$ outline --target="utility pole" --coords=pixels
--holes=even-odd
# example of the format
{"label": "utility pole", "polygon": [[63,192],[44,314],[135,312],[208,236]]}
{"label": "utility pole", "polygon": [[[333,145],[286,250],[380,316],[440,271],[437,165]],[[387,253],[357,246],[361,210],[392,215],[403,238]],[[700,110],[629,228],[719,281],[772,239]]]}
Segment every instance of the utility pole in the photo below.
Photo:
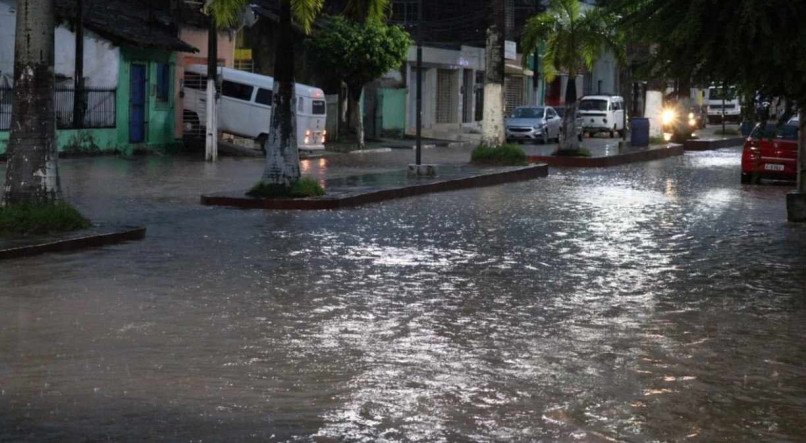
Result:
{"label": "utility pole", "polygon": [[418,0],[417,44],[416,55],[416,154],[415,165],[419,166],[422,162],[422,101],[422,45],[423,41],[422,30],[423,13],[422,8],[422,0]]}
{"label": "utility pole", "polygon": [[72,128],[79,129],[83,127],[86,108],[86,103],[84,91],[85,88],[83,70],[84,46],[83,30],[84,12],[84,0],[76,0],[75,40],[75,54],[73,104],[73,113]]}
{"label": "utility pole", "polygon": [[205,160],[214,162],[217,161],[218,152],[217,125],[217,105],[216,107],[217,95],[216,86],[217,80],[217,30],[214,18],[210,15],[209,19],[208,36],[208,61],[206,99],[206,123],[205,146]]}

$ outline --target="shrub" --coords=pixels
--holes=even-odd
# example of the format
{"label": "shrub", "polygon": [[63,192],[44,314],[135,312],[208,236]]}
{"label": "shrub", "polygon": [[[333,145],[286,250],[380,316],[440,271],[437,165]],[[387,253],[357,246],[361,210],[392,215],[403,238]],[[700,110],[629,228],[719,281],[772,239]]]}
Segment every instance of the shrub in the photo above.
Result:
{"label": "shrub", "polygon": [[591,153],[588,149],[584,148],[578,148],[576,149],[559,149],[553,153],[554,156],[575,157],[591,157]]}
{"label": "shrub", "polygon": [[471,155],[471,162],[478,164],[504,166],[518,166],[527,164],[527,157],[522,148],[516,145],[506,144],[499,146],[490,146],[483,143],[474,149]]}
{"label": "shrub", "polygon": [[251,197],[262,198],[302,198],[320,196],[325,195],[325,190],[317,181],[310,177],[302,177],[290,187],[280,185],[261,182],[257,184],[245,194]]}
{"label": "shrub", "polygon": [[75,208],[64,202],[54,202],[52,203],[30,204],[18,204],[0,207],[0,236],[23,235],[37,235],[70,231],[90,227],[90,222],[79,213]]}

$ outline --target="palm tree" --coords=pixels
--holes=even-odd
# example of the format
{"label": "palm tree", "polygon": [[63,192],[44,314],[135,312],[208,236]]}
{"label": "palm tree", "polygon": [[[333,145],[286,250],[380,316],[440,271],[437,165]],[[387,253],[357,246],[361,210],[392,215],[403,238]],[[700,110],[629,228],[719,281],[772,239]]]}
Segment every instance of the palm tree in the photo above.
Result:
{"label": "palm tree", "polygon": [[[261,182],[266,185],[288,189],[300,179],[299,154],[296,141],[294,101],[294,45],[295,35],[292,28],[292,20],[306,32],[309,32],[314,20],[322,8],[324,0],[281,0],[279,4],[280,8],[276,48],[272,111],[269,136],[265,142],[266,162]],[[217,24],[221,26],[228,26],[236,20],[239,13],[248,0],[213,0],[208,7]]]}
{"label": "palm tree", "polygon": [[[323,6],[325,0],[279,0],[280,8],[277,38],[276,42],[273,103],[269,136],[265,143],[266,163],[261,181],[265,185],[282,187],[288,189],[300,178],[299,155],[296,141],[294,99],[294,45],[296,36],[292,28],[292,21],[306,33],[310,32],[313,23]],[[369,20],[382,19],[388,12],[389,0],[348,0],[346,9],[354,17]],[[247,4],[249,0],[213,0],[207,5],[218,26],[227,26],[235,22],[242,8]]]}
{"label": "palm tree", "polygon": [[18,0],[16,20],[13,109],[10,139],[8,149],[8,164],[6,172],[4,201],[5,205],[36,203],[49,203],[61,199],[55,138],[54,89],[54,21],[53,0]]}
{"label": "palm tree", "polygon": [[[612,51],[620,61],[623,57],[623,49],[615,30],[613,18],[597,8],[583,8],[578,0],[550,0],[548,8],[545,12],[529,18],[525,26],[521,41],[521,52],[527,55],[536,51],[540,42],[544,42],[545,48],[542,58],[547,81],[552,81],[559,72],[567,72],[568,78],[565,96],[566,111],[563,118],[563,134],[576,134],[576,113],[577,107],[576,76],[587,69],[591,69],[599,54],[604,50]],[[565,136],[559,148],[565,150],[579,150],[579,142],[577,137]]]}

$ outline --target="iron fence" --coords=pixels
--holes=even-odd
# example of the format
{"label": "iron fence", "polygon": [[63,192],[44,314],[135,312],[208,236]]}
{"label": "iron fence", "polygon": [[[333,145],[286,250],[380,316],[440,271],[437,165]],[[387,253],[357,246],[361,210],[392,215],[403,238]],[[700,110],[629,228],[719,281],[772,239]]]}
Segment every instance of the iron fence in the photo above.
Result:
{"label": "iron fence", "polygon": [[[116,89],[108,89],[88,88],[84,90],[86,106],[82,127],[87,129],[100,128],[112,128],[116,126]],[[74,102],[76,95],[74,89],[64,89],[60,88],[55,90],[54,99],[54,106],[57,129],[70,129],[74,127],[73,118]],[[11,122],[13,89],[5,88],[0,88],[0,131],[9,130]]]}

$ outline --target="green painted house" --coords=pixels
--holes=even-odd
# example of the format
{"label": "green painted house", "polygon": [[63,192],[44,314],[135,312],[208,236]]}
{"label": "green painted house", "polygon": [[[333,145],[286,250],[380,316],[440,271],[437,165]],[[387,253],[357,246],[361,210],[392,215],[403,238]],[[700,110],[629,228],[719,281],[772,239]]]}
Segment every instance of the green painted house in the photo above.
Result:
{"label": "green painted house", "polygon": [[[75,47],[75,35],[71,29],[71,19],[74,15],[74,0],[56,0],[57,14],[61,24],[55,29],[56,57],[55,67],[56,81],[55,101],[58,147],[61,152],[74,153],[91,153],[109,151],[131,153],[137,150],[151,150],[170,151],[179,146],[181,141],[176,138],[176,98],[175,83],[177,52],[196,52],[195,48],[176,38],[176,26],[166,26],[172,18],[149,9],[147,2],[137,6],[137,0],[94,2],[91,10],[85,11],[84,28],[84,67],[86,111],[80,122],[73,118]],[[12,91],[0,84],[0,154],[5,154],[8,145]],[[0,32],[0,75],[10,74],[9,57],[2,56],[10,49],[13,55],[13,33]],[[0,0],[0,29],[14,29],[14,0]]]}

